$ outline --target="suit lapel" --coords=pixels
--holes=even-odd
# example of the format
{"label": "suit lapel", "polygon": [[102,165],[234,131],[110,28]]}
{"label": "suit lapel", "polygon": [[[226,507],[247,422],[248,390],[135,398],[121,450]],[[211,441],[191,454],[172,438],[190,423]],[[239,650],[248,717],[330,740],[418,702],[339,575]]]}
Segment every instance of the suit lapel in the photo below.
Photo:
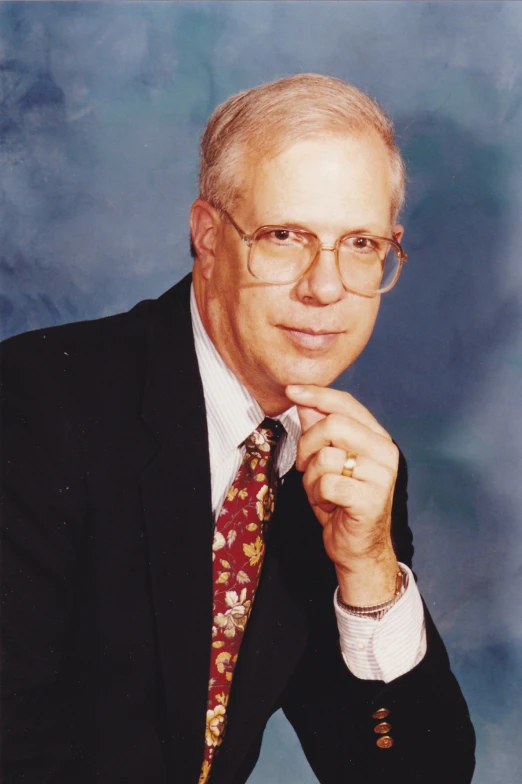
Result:
{"label": "suit lapel", "polygon": [[171,751],[177,781],[192,782],[198,779],[204,740],[212,619],[212,547],[213,525],[211,506],[209,456],[204,400],[192,335],[189,302],[190,278],[186,278],[157,302],[158,313],[150,337],[149,362],[142,414],[158,439],[158,451],[141,476],[142,501],[145,513],[150,562],[150,576],[167,723],[169,734],[167,741]]}
{"label": "suit lapel", "polygon": [[[150,561],[150,580],[166,714],[169,735],[167,739],[173,761],[176,782],[195,784],[198,780],[203,754],[210,659],[212,616],[212,551],[213,525],[207,431],[203,391],[196,358],[189,308],[190,276],[160,298],[150,336],[149,361],[142,413],[158,442],[157,452],[140,477]],[[277,527],[284,531],[284,522],[295,509],[296,489],[281,494],[289,502],[276,504],[261,580],[236,667],[225,742],[215,765],[216,780],[227,782],[262,729],[303,648],[306,637],[306,620],[280,570]],[[302,484],[296,480],[302,495]]]}

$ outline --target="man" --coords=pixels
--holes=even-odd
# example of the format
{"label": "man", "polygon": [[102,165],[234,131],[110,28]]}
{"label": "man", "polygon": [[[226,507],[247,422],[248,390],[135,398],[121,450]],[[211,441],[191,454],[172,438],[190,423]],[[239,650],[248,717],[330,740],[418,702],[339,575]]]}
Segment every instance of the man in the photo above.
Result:
{"label": "man", "polygon": [[255,765],[266,720],[282,706],[319,781],[470,782],[473,770],[474,737],[466,705],[411,572],[411,535],[406,520],[406,465],[389,435],[353,396],[327,387],[361,353],[373,330],[381,295],[395,284],[405,257],[398,217],[405,175],[389,121],[373,100],[337,79],[303,74],[233,96],[213,113],[203,137],[200,194],[190,212],[194,273],[155,301],[142,302],[125,315],[22,335],[4,344],[4,578],[3,772],[5,782],[155,782],[243,784]]}

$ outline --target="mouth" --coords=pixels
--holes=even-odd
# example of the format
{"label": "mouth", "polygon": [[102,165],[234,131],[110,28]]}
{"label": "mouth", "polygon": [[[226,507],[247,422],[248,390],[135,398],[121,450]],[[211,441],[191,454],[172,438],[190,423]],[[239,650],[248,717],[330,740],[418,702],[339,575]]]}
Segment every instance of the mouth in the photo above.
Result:
{"label": "mouth", "polygon": [[307,328],[300,329],[287,327],[281,325],[280,327],[288,336],[292,341],[300,347],[312,350],[323,350],[329,348],[335,341],[342,332],[333,332],[322,330],[314,330]]}

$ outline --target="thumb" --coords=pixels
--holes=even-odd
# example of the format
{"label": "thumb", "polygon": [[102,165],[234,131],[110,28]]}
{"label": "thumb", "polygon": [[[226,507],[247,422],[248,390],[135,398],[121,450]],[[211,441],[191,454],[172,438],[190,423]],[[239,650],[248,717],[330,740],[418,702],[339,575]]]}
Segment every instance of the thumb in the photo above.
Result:
{"label": "thumb", "polygon": [[300,421],[302,432],[304,433],[319,421],[325,418],[327,416],[317,409],[303,406],[297,406],[297,410]]}

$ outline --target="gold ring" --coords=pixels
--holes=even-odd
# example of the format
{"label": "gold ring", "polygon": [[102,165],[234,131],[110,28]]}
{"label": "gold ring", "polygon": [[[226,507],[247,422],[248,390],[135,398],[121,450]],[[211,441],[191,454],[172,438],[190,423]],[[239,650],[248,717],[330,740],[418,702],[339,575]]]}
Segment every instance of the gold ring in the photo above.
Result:
{"label": "gold ring", "polygon": [[354,453],[347,453],[347,457],[343,465],[342,472],[341,472],[343,476],[350,478],[353,476],[354,470],[357,462],[358,456]]}

